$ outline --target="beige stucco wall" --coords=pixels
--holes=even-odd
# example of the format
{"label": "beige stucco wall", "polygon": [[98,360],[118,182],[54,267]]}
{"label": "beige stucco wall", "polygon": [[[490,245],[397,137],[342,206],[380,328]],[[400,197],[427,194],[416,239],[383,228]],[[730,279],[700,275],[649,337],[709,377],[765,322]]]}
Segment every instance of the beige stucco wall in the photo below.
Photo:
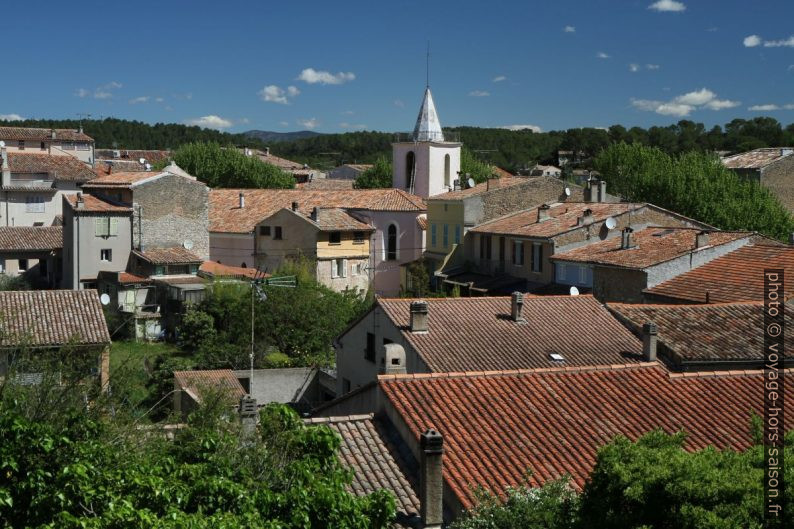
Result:
{"label": "beige stucco wall", "polygon": [[[63,287],[69,289],[80,289],[80,280],[95,279],[99,271],[110,271],[117,272],[126,270],[132,246],[132,214],[118,213],[112,214],[81,213],[75,215],[73,208],[66,206],[64,214]],[[114,236],[96,236],[95,219],[109,216],[118,218],[118,234]],[[112,253],[112,261],[101,261],[100,256],[101,249],[110,249]]]}
{"label": "beige stucco wall", "polygon": [[210,256],[210,260],[233,266],[237,266],[254,267],[256,264],[254,258],[254,235],[251,233],[237,233],[209,232]]}
{"label": "beige stucco wall", "polygon": [[[38,221],[44,226],[51,226],[56,216],[63,214],[63,196],[77,193],[78,189],[75,184],[66,182],[57,182],[57,189],[46,191],[10,191],[4,190],[0,191],[0,226],[34,226]],[[27,198],[30,196],[42,197],[44,210],[40,212],[27,212]]]}

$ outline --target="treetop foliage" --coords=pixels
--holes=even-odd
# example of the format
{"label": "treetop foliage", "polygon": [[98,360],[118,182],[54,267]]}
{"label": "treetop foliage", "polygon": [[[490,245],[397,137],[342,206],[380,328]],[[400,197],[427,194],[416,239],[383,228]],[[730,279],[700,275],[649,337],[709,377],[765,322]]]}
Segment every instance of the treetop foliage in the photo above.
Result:
{"label": "treetop foliage", "polygon": [[392,166],[385,156],[381,156],[376,161],[371,168],[366,169],[354,180],[354,188],[359,189],[388,188],[392,187]]}

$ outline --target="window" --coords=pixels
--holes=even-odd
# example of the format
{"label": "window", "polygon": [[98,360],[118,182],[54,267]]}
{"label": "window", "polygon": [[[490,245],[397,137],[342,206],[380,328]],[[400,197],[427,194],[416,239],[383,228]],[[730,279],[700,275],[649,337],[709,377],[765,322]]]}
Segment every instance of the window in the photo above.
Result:
{"label": "window", "polygon": [[63,142],[62,145],[62,149],[65,150],[74,150],[75,147],[73,143],[69,142]]}
{"label": "window", "polygon": [[21,273],[28,270],[28,260],[26,259],[19,259],[18,262],[18,269]]}
{"label": "window", "polygon": [[447,224],[443,224],[443,245],[446,249],[449,243],[449,228]]}
{"label": "window", "polygon": [[376,358],[376,354],[375,347],[376,338],[374,333],[369,333],[368,331],[367,336],[365,355],[365,359],[371,362],[375,362]]}
{"label": "window", "polygon": [[100,217],[95,219],[95,236],[101,237],[118,236],[118,218],[110,217]]}
{"label": "window", "polygon": [[40,144],[40,150],[44,151],[45,149],[46,151],[46,147],[45,142],[42,141]]}
{"label": "window", "polygon": [[44,226],[44,223],[42,222],[34,222],[33,225],[35,227],[40,227]]}
{"label": "window", "polygon": [[170,265],[168,268],[168,275],[184,275],[188,274],[189,270],[189,265]]}
{"label": "window", "polygon": [[341,232],[336,231],[338,232],[330,232],[329,235],[329,244],[341,244]]}
{"label": "window", "polygon": [[491,259],[491,235],[480,235],[480,259],[487,260]]}
{"label": "window", "polygon": [[397,260],[397,229],[396,225],[392,224],[388,227],[387,238],[387,253],[386,260]]}
{"label": "window", "polygon": [[108,262],[112,261],[112,249],[101,249],[100,252],[100,260],[104,262]]}
{"label": "window", "polygon": [[90,150],[90,145],[87,143],[76,143],[75,145],[77,150]]}
{"label": "window", "polygon": [[460,244],[461,236],[461,226],[456,224],[455,227],[455,244]]}
{"label": "window", "polygon": [[270,226],[260,226],[259,228],[259,232],[260,236],[270,236],[271,234],[271,230]]}
{"label": "window", "polygon": [[524,246],[522,241],[513,241],[513,257],[512,255],[513,264],[517,266],[522,266],[524,263]]}
{"label": "window", "polygon": [[355,231],[353,234],[353,240],[354,244],[363,244],[365,241],[365,237],[364,232],[360,231]]}
{"label": "window", "polygon": [[343,393],[347,393],[351,391],[351,383],[349,379],[343,378]]}
{"label": "window", "polygon": [[165,266],[159,265],[157,266],[155,266],[155,270],[154,275],[159,276],[165,275]]}
{"label": "window", "polygon": [[0,259],[0,273],[3,273],[5,270],[5,260],[1,258]]}
{"label": "window", "polygon": [[444,184],[446,187],[450,187],[450,155],[446,153],[445,157],[444,168]]}
{"label": "window", "polygon": [[26,196],[26,213],[43,213],[45,210],[45,201],[43,196],[31,195],[33,196]]}
{"label": "window", "polygon": [[566,279],[567,272],[567,268],[565,264],[563,263],[558,263],[557,266],[557,280],[560,281],[565,281]]}
{"label": "window", "polygon": [[274,235],[274,239],[278,240],[282,240],[282,227],[280,226],[276,226],[275,229]]}
{"label": "window", "polygon": [[331,262],[331,278],[342,278],[347,277],[347,259],[332,259]]}
{"label": "window", "polygon": [[364,273],[364,267],[363,263],[357,263],[352,266],[352,275],[356,276],[361,275]]}
{"label": "window", "polygon": [[532,250],[532,271],[538,273],[542,273],[542,257],[543,259],[542,245],[539,243],[533,243]]}
{"label": "window", "polygon": [[[189,267],[189,273],[192,275],[197,275],[199,269],[199,265],[197,264],[191,264]],[[245,268],[245,264],[244,262],[242,268]]]}
{"label": "window", "polygon": [[41,259],[43,260],[39,260],[39,275],[42,277],[47,277],[48,273],[48,261],[45,259]]}
{"label": "window", "polygon": [[409,151],[406,156],[405,178],[406,184],[406,189],[413,189],[414,185],[415,169],[415,156],[413,151]]}
{"label": "window", "polygon": [[20,150],[24,150],[25,148],[25,141],[23,140],[19,140],[18,143],[18,149]]}
{"label": "window", "polygon": [[431,246],[434,247],[437,245],[437,226],[434,222],[431,225]]}
{"label": "window", "polygon": [[505,259],[505,237],[501,236],[499,240],[499,259],[500,263],[504,263]]}

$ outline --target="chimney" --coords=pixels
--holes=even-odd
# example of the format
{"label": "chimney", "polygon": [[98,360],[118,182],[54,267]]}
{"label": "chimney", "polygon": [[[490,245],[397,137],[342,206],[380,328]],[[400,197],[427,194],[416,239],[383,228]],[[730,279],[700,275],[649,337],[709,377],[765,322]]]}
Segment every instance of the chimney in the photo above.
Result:
{"label": "chimney", "polygon": [[293,203],[292,201],[291,207],[292,211],[297,212],[299,207],[299,203],[294,201]]}
{"label": "chimney", "polygon": [[523,301],[523,294],[517,291],[512,293],[511,298],[511,317],[512,321],[517,322],[522,322],[526,320],[522,317]]}
{"label": "chimney", "polygon": [[709,244],[709,233],[706,231],[701,231],[696,234],[695,247],[696,249],[703,248]]}
{"label": "chimney", "polygon": [[550,206],[546,204],[542,204],[538,209],[538,213],[537,222],[542,222],[549,219],[549,212]]}
{"label": "chimney", "polygon": [[241,209],[245,207],[245,197],[243,193],[241,191],[239,194],[239,208]]}
{"label": "chimney", "polygon": [[111,160],[107,160],[106,163],[106,174],[110,174],[112,173],[113,163]]}
{"label": "chimney", "polygon": [[384,344],[384,347],[383,363],[381,369],[381,374],[406,374],[406,357],[404,349],[401,345],[394,343]]}
{"label": "chimney", "polygon": [[427,333],[429,330],[429,313],[427,301],[415,301],[410,303],[410,331],[413,333]]}
{"label": "chimney", "polygon": [[621,249],[629,249],[635,247],[634,240],[633,231],[634,231],[631,227],[627,227],[622,230],[621,237]]}
{"label": "chimney", "polygon": [[606,181],[602,180],[598,182],[599,189],[598,187],[598,199],[597,201],[601,203],[606,202],[606,185],[607,185]]}
{"label": "chimney", "polygon": [[583,226],[586,224],[592,223],[594,220],[593,213],[591,209],[588,208],[583,211],[583,215],[579,219],[578,224],[579,226]]}
{"label": "chimney", "polygon": [[316,221],[317,221],[318,217],[319,209],[318,207],[314,207],[312,210],[311,215],[311,220]]}
{"label": "chimney", "polygon": [[649,362],[656,361],[657,357],[657,343],[658,335],[657,326],[653,323],[649,322],[644,324],[642,328],[643,348],[643,359]]}
{"label": "chimney", "polygon": [[265,156],[270,156],[270,149],[269,147],[265,147],[265,151],[264,152]]}
{"label": "chimney", "polygon": [[[255,434],[257,419],[257,401],[249,395],[244,395],[240,400],[239,409],[238,409],[244,437],[251,437]],[[253,381],[249,381],[249,386],[251,385]]]}
{"label": "chimney", "polygon": [[51,139],[54,140],[56,139],[56,133],[55,129],[51,129]]}
{"label": "chimney", "polygon": [[593,177],[589,177],[586,182],[584,190],[584,202],[594,202],[598,200],[594,196],[596,192],[595,188],[597,180]]}
{"label": "chimney", "polygon": [[83,209],[84,207],[84,201],[83,196],[81,192],[78,192],[76,196],[76,209]]}
{"label": "chimney", "polygon": [[7,150],[4,145],[0,150],[0,155],[2,158],[2,177],[0,180],[0,185],[4,186],[10,186],[11,175],[8,160]]}
{"label": "chimney", "polygon": [[424,529],[441,529],[443,521],[443,436],[433,429],[429,429],[420,435],[420,495],[420,515]]}

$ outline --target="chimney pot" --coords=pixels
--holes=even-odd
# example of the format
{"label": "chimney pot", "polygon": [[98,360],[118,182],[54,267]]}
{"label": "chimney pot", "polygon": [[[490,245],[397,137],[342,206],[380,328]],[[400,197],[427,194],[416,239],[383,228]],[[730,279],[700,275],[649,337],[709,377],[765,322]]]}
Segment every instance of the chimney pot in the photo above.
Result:
{"label": "chimney pot", "polygon": [[606,181],[602,180],[600,182],[599,180],[598,201],[601,203],[606,202],[606,185],[607,185]]}
{"label": "chimney pot", "polygon": [[4,145],[0,150],[0,155],[2,158],[2,168],[0,169],[2,172],[0,179],[0,185],[5,186],[10,186],[10,182],[11,178],[10,169],[8,163],[7,149]]}
{"label": "chimney pot", "polygon": [[54,140],[56,139],[56,133],[55,129],[51,129],[51,139]]}
{"label": "chimney pot", "polygon": [[410,303],[410,331],[414,333],[429,332],[429,309],[426,301],[415,301]]}
{"label": "chimney pot", "polygon": [[245,198],[244,193],[240,192],[239,195],[239,208],[241,208],[241,209],[245,207]]}
{"label": "chimney pot", "polygon": [[405,361],[406,357],[404,349],[401,345],[394,343],[387,344],[384,344],[383,361],[381,372],[384,374],[405,374],[407,373]]}
{"label": "chimney pot", "polygon": [[696,234],[695,247],[696,249],[704,247],[709,244],[709,232],[705,231],[701,231]]}
{"label": "chimney pot", "polygon": [[643,356],[644,360],[649,362],[656,361],[657,357],[657,346],[658,332],[657,327],[652,321],[644,324],[642,329],[643,343]]}
{"label": "chimney pot", "polygon": [[318,219],[319,208],[318,207],[314,207],[312,210],[311,214],[311,218],[314,222],[315,221]]}
{"label": "chimney pot", "polygon": [[440,432],[429,429],[420,435],[420,515],[424,529],[439,528],[443,525],[443,438]]}
{"label": "chimney pot", "polygon": [[[257,401],[249,395],[241,397],[238,409],[242,426],[244,436],[251,436],[255,434],[257,419]],[[249,381],[249,385],[253,382]]]}
{"label": "chimney pot", "polygon": [[269,156],[270,154],[270,149],[269,147],[265,147],[265,151],[264,152],[265,156]]}
{"label": "chimney pot", "polygon": [[550,219],[549,214],[550,206],[546,204],[542,204],[538,209],[538,217],[537,221],[540,222]]}
{"label": "chimney pot", "polygon": [[297,202],[292,202],[291,207],[292,211],[296,211],[297,212],[299,207],[299,203]]}
{"label": "chimney pot", "polygon": [[511,298],[511,317],[512,321],[516,322],[520,322],[525,321],[522,316],[523,302],[523,294],[517,291],[512,293]]}
{"label": "chimney pot", "polygon": [[83,196],[81,192],[78,192],[76,196],[76,205],[77,209],[82,209],[84,206],[84,201]]}
{"label": "chimney pot", "polygon": [[621,236],[621,249],[629,249],[635,247],[634,240],[633,230],[630,226],[623,229]]}

